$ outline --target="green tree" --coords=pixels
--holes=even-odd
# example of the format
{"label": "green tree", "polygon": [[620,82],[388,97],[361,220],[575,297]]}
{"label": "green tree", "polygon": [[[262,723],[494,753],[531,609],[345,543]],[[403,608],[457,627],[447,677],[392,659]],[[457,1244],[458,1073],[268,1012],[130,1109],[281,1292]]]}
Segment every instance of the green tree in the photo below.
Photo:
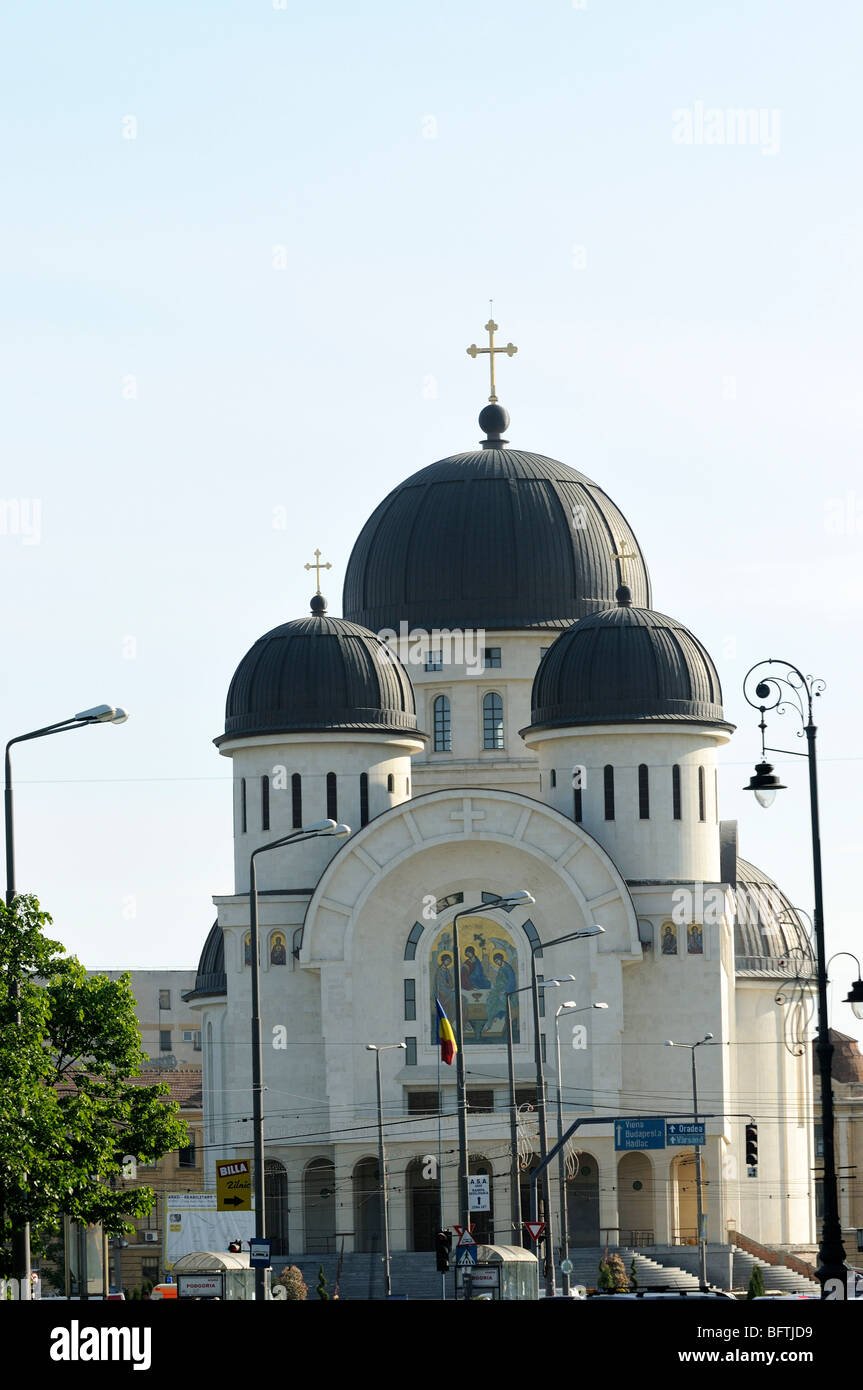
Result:
{"label": "green tree", "polygon": [[146,1163],[188,1143],[188,1134],[165,1085],[137,1085],[144,1059],[128,974],[115,981],[99,975],[88,977],[82,965],[43,933],[51,920],[33,896],[20,896],[0,908],[0,1273],[12,1273],[11,1232],[30,1221],[35,1252],[43,1251],[63,1212],[80,1224],[102,1222],[109,1236],[127,1232],[129,1218],[149,1214],[156,1197],[149,1187],[114,1189],[109,1184],[121,1175],[124,1154]]}
{"label": "green tree", "polygon": [[759,1265],[755,1265],[750,1276],[747,1291],[747,1300],[751,1300],[764,1295],[765,1291],[762,1270]]}
{"label": "green tree", "polygon": [[629,1282],[630,1291],[636,1292],[639,1286],[635,1261],[635,1256],[633,1256],[630,1267]]}
{"label": "green tree", "polygon": [[323,1264],[319,1268],[318,1282],[316,1290],[319,1299],[325,1301],[329,1301],[331,1297],[328,1291],[327,1282],[324,1271]]}

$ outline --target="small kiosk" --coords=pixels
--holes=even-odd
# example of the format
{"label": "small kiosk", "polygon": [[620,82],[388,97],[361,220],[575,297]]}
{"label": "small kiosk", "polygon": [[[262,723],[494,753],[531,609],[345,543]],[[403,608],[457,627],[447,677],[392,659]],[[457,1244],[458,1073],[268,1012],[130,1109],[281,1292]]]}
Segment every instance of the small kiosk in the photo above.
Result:
{"label": "small kiosk", "polygon": [[205,1251],[186,1254],[176,1261],[171,1272],[177,1287],[177,1299],[189,1299],[239,1301],[253,1301],[255,1296],[255,1270],[250,1267],[248,1252],[219,1252]]}
{"label": "small kiosk", "polygon": [[457,1263],[455,1272],[457,1299],[522,1300],[539,1300],[539,1284],[538,1263],[536,1255],[520,1246],[478,1245],[472,1248],[476,1253],[476,1263]]}

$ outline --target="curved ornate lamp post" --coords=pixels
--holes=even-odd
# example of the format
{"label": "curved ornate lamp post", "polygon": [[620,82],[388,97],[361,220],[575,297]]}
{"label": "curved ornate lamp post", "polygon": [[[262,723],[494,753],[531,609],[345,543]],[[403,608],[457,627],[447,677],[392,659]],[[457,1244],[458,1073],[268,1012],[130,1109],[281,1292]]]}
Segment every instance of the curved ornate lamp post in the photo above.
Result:
{"label": "curved ornate lamp post", "polygon": [[[11,749],[16,744],[90,725],[108,723],[119,724],[128,720],[128,713],[122,708],[104,704],[87,709],[67,719],[9,739],[5,747],[5,786],[4,790],[6,881],[5,899],[7,907],[11,907],[16,896],[16,885],[14,839],[14,814]],[[30,1225],[26,1223],[14,1230],[12,1240],[14,1271],[23,1288],[30,1289]],[[10,999],[18,999],[18,983],[14,979],[10,985]],[[16,1004],[14,1015],[16,1026],[20,1026],[21,1018]]]}
{"label": "curved ornate lamp post", "polygon": [[[748,703],[760,712],[762,759],[747,787],[765,809],[771,805],[777,791],[784,788],[765,757],[767,751],[805,757],[808,761],[814,889],[814,930],[817,966],[818,1036],[816,1047],[820,1077],[824,1158],[824,1208],[817,1277],[822,1287],[822,1298],[845,1299],[847,1272],[839,1218],[835,1156],[832,1081],[832,1046],[829,1036],[826,963],[817,775],[816,728],[813,718],[813,702],[826,687],[822,679],[804,675],[794,664],[774,658],[756,663],[745,676],[742,690]],[[807,739],[807,752],[769,747],[765,744],[766,711],[775,709],[780,715],[790,710],[799,716],[802,727],[796,735]]]}

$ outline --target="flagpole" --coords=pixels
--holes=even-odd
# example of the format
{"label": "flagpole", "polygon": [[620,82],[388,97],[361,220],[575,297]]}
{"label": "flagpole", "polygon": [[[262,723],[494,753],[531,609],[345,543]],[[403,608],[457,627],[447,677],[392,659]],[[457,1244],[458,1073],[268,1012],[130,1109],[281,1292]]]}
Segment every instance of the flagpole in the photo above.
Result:
{"label": "flagpole", "polygon": [[[438,1105],[438,1175],[439,1197],[439,1230],[445,1230],[443,1223],[443,1176],[442,1153],[442,1124],[441,1067],[440,1024],[438,1020],[438,1035],[439,1045],[437,1051],[437,1083]],[[446,1300],[446,1275],[442,1271],[442,1300]]]}

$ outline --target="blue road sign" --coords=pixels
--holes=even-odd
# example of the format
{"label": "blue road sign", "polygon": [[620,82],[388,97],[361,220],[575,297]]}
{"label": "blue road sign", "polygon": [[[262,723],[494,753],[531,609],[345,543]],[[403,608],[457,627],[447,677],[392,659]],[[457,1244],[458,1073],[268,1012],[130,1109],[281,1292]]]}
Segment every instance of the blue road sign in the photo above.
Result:
{"label": "blue road sign", "polygon": [[457,1247],[455,1252],[456,1258],[456,1265],[462,1265],[467,1264],[476,1265],[477,1261],[477,1246],[475,1245]]}
{"label": "blue road sign", "polygon": [[688,1122],[667,1122],[666,1129],[666,1145],[670,1147],[677,1146],[683,1146],[704,1145],[706,1141],[706,1126],[705,1122],[686,1121]]}
{"label": "blue road sign", "polygon": [[616,1151],[627,1150],[661,1149],[665,1147],[665,1118],[661,1117],[641,1117],[618,1119],[614,1122]]}
{"label": "blue road sign", "polygon": [[249,1243],[250,1267],[255,1268],[271,1268],[271,1242],[269,1238],[258,1239],[252,1238]]}

